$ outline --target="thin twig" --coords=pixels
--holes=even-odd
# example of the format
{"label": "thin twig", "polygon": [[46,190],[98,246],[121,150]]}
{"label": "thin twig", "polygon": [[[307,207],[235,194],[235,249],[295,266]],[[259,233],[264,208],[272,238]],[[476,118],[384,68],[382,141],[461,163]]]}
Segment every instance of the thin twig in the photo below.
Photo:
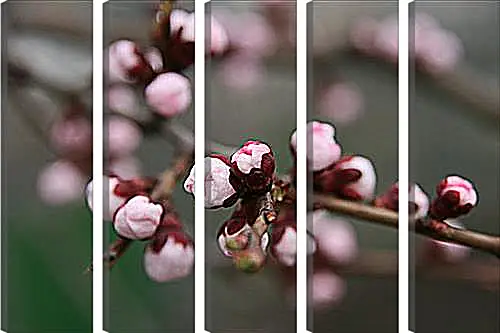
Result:
{"label": "thin twig", "polygon": [[[500,237],[463,229],[456,228],[441,221],[421,219],[423,220],[411,221],[409,225],[410,230],[422,235],[441,241],[450,242],[481,250],[495,255],[500,258]],[[314,200],[315,204],[322,208],[342,214],[391,227],[398,228],[398,213],[382,208],[375,207],[367,204],[343,200],[332,196],[321,194],[314,194]]]}
{"label": "thin twig", "polygon": [[130,246],[132,244],[132,240],[119,237],[110,245],[108,249],[104,255],[104,260],[107,265],[110,269],[116,264],[118,260],[126,251]]}

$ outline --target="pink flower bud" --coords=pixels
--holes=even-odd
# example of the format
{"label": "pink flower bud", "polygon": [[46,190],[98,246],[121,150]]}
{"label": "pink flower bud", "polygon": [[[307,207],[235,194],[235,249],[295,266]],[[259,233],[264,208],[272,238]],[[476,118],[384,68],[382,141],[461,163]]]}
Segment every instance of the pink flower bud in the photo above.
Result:
{"label": "pink flower bud", "polygon": [[[253,168],[260,169],[262,166],[264,155],[271,154],[271,149],[266,144],[256,141],[248,141],[236,152],[232,155],[231,159],[231,163],[235,163],[238,170],[245,174],[249,174]],[[273,169],[271,172],[275,170]]]}
{"label": "pink flower bud", "polygon": [[108,139],[108,154],[111,156],[124,156],[133,153],[140,143],[142,138],[142,134],[138,126],[125,118],[117,116],[113,116],[109,118],[107,131]]}
{"label": "pink flower bud", "polygon": [[312,213],[312,227],[311,231],[316,239],[319,253],[332,263],[340,265],[345,265],[351,263],[356,257],[358,253],[358,245],[356,232],[351,224],[344,220],[333,216],[327,210],[316,210]]}
{"label": "pink flower bud", "polygon": [[194,12],[192,13],[182,10],[176,9],[171,12],[170,17],[170,31],[172,36],[176,36],[180,33],[180,39],[184,42],[195,42],[195,19]]}
{"label": "pink flower bud", "polygon": [[312,304],[315,308],[320,309],[337,304],[343,299],[346,293],[346,284],[342,278],[336,274],[330,271],[319,271],[312,274],[312,292],[310,295]]}
{"label": "pink flower bud", "polygon": [[[237,198],[236,192],[232,185],[229,183],[230,170],[229,161],[224,157],[220,155],[213,155],[205,158],[205,208],[213,208],[228,207],[234,204]],[[194,195],[195,191],[195,166],[193,166],[188,177],[185,179],[184,186],[185,191]]]}
{"label": "pink flower bud", "polygon": [[179,229],[171,228],[164,228],[160,227],[158,232],[152,242],[146,248],[144,258],[144,268],[148,276],[153,280],[157,282],[165,282],[181,278],[187,276],[191,273],[194,263],[194,250],[192,241],[186,234]]}
{"label": "pink flower bud", "polygon": [[[103,209],[103,219],[106,221],[113,221],[113,216],[120,206],[124,204],[127,198],[119,195],[114,191],[119,184],[121,180],[117,177],[111,176],[112,177],[104,176],[103,179],[103,189],[105,193],[108,193],[108,197],[104,196]],[[86,194],[86,199],[89,209],[93,211],[93,179],[87,185],[85,192]]]}
{"label": "pink flower bud", "polygon": [[159,204],[154,203],[146,196],[140,195],[136,195],[119,208],[114,217],[114,225],[115,229],[120,236],[131,239],[145,239],[151,237],[155,232],[160,223],[163,212],[163,207]]}
{"label": "pink flower bud", "polygon": [[120,40],[111,44],[108,49],[107,72],[110,82],[134,82],[140,73],[147,71],[147,64],[145,64],[143,59],[140,54],[137,46],[134,42],[127,40]]}
{"label": "pink flower bud", "polygon": [[430,210],[432,217],[436,219],[442,220],[450,218],[455,218],[459,216],[467,214],[477,203],[478,199],[476,191],[472,183],[469,181],[459,176],[448,176],[438,184],[436,191],[438,196],[432,203]]}
{"label": "pink flower bud", "polygon": [[[308,150],[308,159],[310,168],[314,171],[318,171],[326,168],[338,161],[341,155],[341,147],[335,140],[335,129],[331,124],[315,121],[308,123],[307,131],[308,139],[310,143],[309,145],[312,149],[312,153]],[[291,137],[290,143],[292,151],[295,155],[297,144],[297,135],[295,131]]]}
{"label": "pink flower bud", "polygon": [[314,184],[316,189],[320,191],[332,193],[346,199],[359,201],[372,199],[375,191],[376,183],[376,175],[373,165],[370,160],[362,156],[345,156],[336,163],[330,167],[314,174]]}
{"label": "pink flower bud", "polygon": [[327,116],[338,124],[348,124],[358,119],[362,111],[363,105],[363,97],[359,88],[352,83],[336,83],[327,88],[321,97],[319,104],[320,114]]}
{"label": "pink flower bud", "polygon": [[[296,218],[295,210],[286,210],[278,216],[277,220],[269,225],[265,233],[261,237],[260,244],[262,249],[265,253],[269,252],[278,263],[285,266],[294,266],[296,262],[297,245]],[[307,236],[307,254],[310,255],[316,252],[316,239],[308,231]]]}
{"label": "pink flower bud", "polygon": [[[126,201],[125,198],[116,195],[114,192],[115,187],[119,184],[120,180],[116,177],[111,177],[103,176],[103,186],[104,191],[109,193],[109,198],[104,197],[103,219],[107,221],[112,221],[114,214],[119,207]],[[87,185],[85,190],[86,196],[86,201],[88,206],[91,211],[93,210],[93,179]]]}
{"label": "pink flower bud", "polygon": [[269,243],[273,245],[271,245],[271,252],[276,259],[282,264],[286,266],[291,266],[295,265],[296,261],[297,245],[297,235],[295,226],[291,225],[284,225],[278,224],[271,227],[272,229],[265,235],[269,235]]}
{"label": "pink flower bud", "polygon": [[222,225],[219,230],[217,236],[217,240],[219,248],[224,255],[228,257],[232,257],[234,251],[240,251],[245,249],[249,246],[250,238],[253,233],[251,226],[247,224],[244,217],[240,216],[233,216]]}
{"label": "pink flower bud", "polygon": [[44,202],[51,205],[61,205],[76,200],[81,197],[82,191],[85,185],[85,181],[84,177],[78,168],[70,162],[64,160],[60,160],[48,166],[39,174],[37,187],[39,195]]}
{"label": "pink flower bud", "polygon": [[421,219],[427,216],[429,209],[430,201],[429,203],[429,198],[427,195],[418,184],[412,184],[409,194],[409,200],[413,205],[414,209],[410,209],[410,213],[414,213],[414,219]]}
{"label": "pink flower bud", "polygon": [[232,155],[231,160],[231,172],[229,180],[232,185],[238,192],[243,193],[249,192],[254,193],[259,193],[269,191],[272,184],[275,168],[275,161],[273,153],[271,149],[267,144],[257,141],[247,141],[241,148]]}
{"label": "pink flower bud", "polygon": [[89,120],[82,116],[78,116],[76,117],[68,117],[55,122],[51,129],[51,140],[56,150],[62,154],[83,154],[90,153],[92,148],[92,128]]}
{"label": "pink flower bud", "polygon": [[[162,45],[162,51],[166,60],[163,65],[165,71],[181,72],[189,66],[193,64],[194,60],[195,21],[194,14],[183,10],[174,9],[167,18],[165,10],[161,9],[157,13],[154,28],[151,37],[156,43]],[[168,23],[171,27],[166,27]],[[166,35],[167,31],[170,35]]]}
{"label": "pink flower bud", "polygon": [[188,108],[191,102],[191,88],[189,80],[185,77],[179,74],[172,72],[168,72],[157,76],[145,89],[145,96],[147,104],[157,113],[165,117],[169,118],[182,113]]}
{"label": "pink flower bud", "polygon": [[[409,197],[409,214],[415,219],[419,219],[423,218],[427,215],[429,208],[429,199],[427,195],[421,188],[418,184],[410,184],[408,193]],[[399,186],[397,182],[391,186],[391,187],[387,192],[380,196],[375,199],[374,206],[386,208],[394,211],[398,211],[399,205]]]}
{"label": "pink flower bud", "polygon": [[[103,219],[107,221],[112,221],[115,214],[120,207],[124,205],[127,200],[137,194],[145,193],[151,191],[156,183],[156,179],[151,178],[139,178],[128,180],[124,180],[116,176],[105,176],[103,178],[103,190],[108,196],[104,195],[103,210]],[[86,191],[85,189],[87,203],[90,210],[94,209],[92,200],[93,196],[93,179],[87,184]]]}

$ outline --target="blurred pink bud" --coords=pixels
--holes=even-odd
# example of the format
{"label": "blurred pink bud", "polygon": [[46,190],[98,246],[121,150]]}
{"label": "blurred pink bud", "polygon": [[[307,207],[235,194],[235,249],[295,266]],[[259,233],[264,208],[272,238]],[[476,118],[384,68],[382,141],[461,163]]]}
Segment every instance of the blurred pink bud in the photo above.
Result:
{"label": "blurred pink bud", "polygon": [[[219,155],[213,155],[205,158],[205,164],[204,168],[205,176],[205,208],[213,208],[226,207],[234,204],[234,197],[237,193],[229,181],[230,169],[229,161],[225,158]],[[195,191],[195,166],[193,165],[189,174],[184,183],[184,190],[194,195]]]}
{"label": "blurred pink bud", "polygon": [[[264,252],[270,252],[275,259],[282,265],[290,267],[296,265],[297,245],[297,237],[296,226],[294,222],[288,223],[281,223],[272,223],[261,237],[261,247]],[[307,242],[307,255],[313,254],[316,250],[316,241],[312,235],[308,233]]]}
{"label": "blurred pink bud", "polygon": [[191,13],[184,10],[176,9],[171,12],[170,19],[170,31],[172,36],[177,36],[180,30],[180,35],[181,41],[186,42],[195,42],[195,19],[194,12]]}
{"label": "blurred pink bud", "polygon": [[163,233],[159,239],[154,239],[153,242],[146,247],[144,258],[144,268],[148,276],[153,280],[157,282],[166,282],[188,276],[191,272],[194,264],[194,250],[192,242],[183,231],[167,231]]}
{"label": "blurred pink bud", "polygon": [[219,74],[223,83],[229,88],[241,91],[246,91],[258,85],[258,83],[262,81],[265,74],[263,66],[260,60],[256,57],[237,54],[225,59],[220,65],[220,69]]}
{"label": "blurred pink bud", "polygon": [[39,174],[37,187],[39,195],[44,202],[51,205],[61,205],[76,200],[81,197],[83,189],[85,185],[85,179],[81,172],[75,165],[68,161],[60,160],[49,165]]}
{"label": "blurred pink bud", "polygon": [[[324,169],[329,166],[338,161],[341,155],[341,146],[335,141],[335,128],[331,124],[315,121],[307,123],[307,133],[309,142],[308,146],[312,148],[312,155],[309,150],[308,153],[309,166],[314,171],[318,171]],[[292,134],[290,141],[292,151],[295,155],[297,144],[297,134],[296,131]]]}
{"label": "blurred pink bud", "polygon": [[[458,263],[466,259],[470,254],[471,250],[469,247],[456,244],[452,243],[426,239],[425,242],[426,250],[425,254],[431,257],[431,259],[448,263]],[[450,219],[445,221],[448,224],[457,228],[463,229],[464,225],[457,220]]]}
{"label": "blurred pink bud", "polygon": [[332,119],[335,123],[344,124],[350,123],[358,119],[362,111],[363,105],[363,97],[359,88],[354,83],[336,83],[327,88],[325,92],[323,93],[319,102],[319,110],[320,114],[327,116]]}
{"label": "blurred pink bud", "polygon": [[463,45],[460,39],[452,32],[439,28],[432,29],[427,29],[420,32],[418,37],[415,38],[415,52],[418,59],[422,64],[425,70],[435,73],[440,73],[450,71],[456,67],[463,55]]}
{"label": "blurred pink bud", "polygon": [[107,133],[108,137],[108,154],[111,156],[121,156],[128,155],[134,152],[139,145],[142,139],[142,134],[139,127],[134,123],[122,117],[116,116],[111,116],[108,121],[108,129]]}
{"label": "blurred pink bud", "polygon": [[228,28],[229,38],[231,42],[239,52],[250,54],[254,56],[261,57],[272,55],[276,50],[277,37],[276,36],[273,29],[262,15],[250,12],[246,12],[235,15],[233,13],[233,18],[229,23]]}
{"label": "blurred pink bud", "polygon": [[314,174],[314,185],[320,191],[332,193],[346,199],[359,201],[372,199],[374,195],[376,184],[376,175],[374,167],[370,160],[362,156],[345,156],[332,166]]}
{"label": "blurred pink bud", "polygon": [[238,150],[231,156],[231,171],[229,180],[231,184],[236,191],[242,193],[248,192],[255,193],[269,191],[273,180],[275,168],[275,159],[271,148],[266,144],[259,141],[255,141],[249,140]]}
{"label": "blurred pink bud", "polygon": [[438,184],[436,191],[438,197],[432,202],[430,210],[433,218],[441,220],[452,218],[467,214],[477,204],[478,198],[476,190],[471,182],[459,176],[448,176]]}
{"label": "blurred pink bud", "polygon": [[55,122],[51,129],[51,141],[57,151],[63,154],[69,154],[73,153],[78,154],[90,152],[92,148],[92,128],[89,120],[83,117],[68,117]]}
{"label": "blurred pink bud", "polygon": [[172,72],[168,72],[157,76],[145,89],[145,96],[147,104],[157,113],[165,117],[169,118],[185,112],[189,106],[192,98],[191,93],[191,86],[189,80],[185,77],[179,74]]}
{"label": "blurred pink bud", "polygon": [[129,179],[139,177],[141,174],[141,164],[139,159],[132,155],[122,156],[118,158],[112,158],[109,163],[108,168],[110,174],[116,175],[123,179]]}
{"label": "blurred pink bud", "polygon": [[211,16],[206,19],[209,19],[211,24],[210,31],[210,39],[206,41],[206,46],[210,53],[215,55],[219,55],[223,53],[228,49],[229,45],[229,40],[226,29],[224,27],[215,17]]}
{"label": "blurred pink bud", "polygon": [[357,49],[363,52],[368,53],[373,53],[373,45],[375,36],[375,32],[377,31],[379,24],[376,20],[370,17],[363,17],[356,22],[351,30],[349,38],[352,45]]}
{"label": "blurred pink bud", "polygon": [[107,95],[107,99],[108,107],[113,111],[117,113],[126,115],[134,117],[140,112],[140,106],[135,91],[128,85],[114,85],[108,88]]}
{"label": "blurred pink bud", "polygon": [[335,264],[344,265],[351,263],[356,257],[358,253],[358,245],[356,232],[351,224],[344,220],[333,216],[327,210],[316,210],[312,213],[312,227],[311,231],[316,239],[318,248],[318,252],[328,260]]}
{"label": "blurred pink bud", "polygon": [[155,232],[160,223],[163,212],[163,208],[162,205],[154,203],[146,196],[140,195],[136,195],[129,200],[122,206],[118,210],[115,215],[113,220],[115,229],[120,236],[131,239],[145,239],[151,237]]}
{"label": "blurred pink bud", "polygon": [[314,272],[312,276],[312,287],[311,300],[313,307],[320,309],[338,304],[345,296],[347,287],[345,281],[338,275],[330,271],[320,271],[318,272]]}
{"label": "blurred pink bud", "polygon": [[[272,246],[271,250],[275,258],[282,264],[286,266],[291,266],[295,265],[296,261],[297,245],[297,236],[296,229],[292,226],[286,226],[282,228],[280,233],[278,234],[274,231],[271,235],[271,242]],[[274,226],[273,230],[276,230]]]}
{"label": "blurred pink bud", "polygon": [[392,62],[396,63],[398,60],[398,21],[397,17],[390,16],[379,23],[374,38],[374,47],[376,51],[383,57]]}
{"label": "blurred pink bud", "polygon": [[249,245],[250,239],[253,235],[253,232],[251,226],[247,224],[243,216],[232,216],[229,220],[225,221],[223,225],[219,229],[217,236],[217,240],[218,246],[221,251],[224,255],[228,257],[232,257],[234,251],[240,251],[246,249]]}

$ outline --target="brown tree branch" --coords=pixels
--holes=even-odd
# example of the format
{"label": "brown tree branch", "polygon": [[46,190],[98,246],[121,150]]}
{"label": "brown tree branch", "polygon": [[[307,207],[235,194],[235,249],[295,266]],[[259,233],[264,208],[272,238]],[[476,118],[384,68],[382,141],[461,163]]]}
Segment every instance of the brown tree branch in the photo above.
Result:
{"label": "brown tree branch", "polygon": [[[454,243],[470,247],[490,253],[500,258],[500,237],[469,230],[461,229],[451,226],[441,221],[422,219],[414,221],[410,220],[409,229],[415,233],[441,241]],[[398,228],[398,213],[382,208],[378,208],[367,204],[343,200],[332,196],[316,193],[314,196],[314,201],[317,206],[331,211],[372,222],[389,227]]]}

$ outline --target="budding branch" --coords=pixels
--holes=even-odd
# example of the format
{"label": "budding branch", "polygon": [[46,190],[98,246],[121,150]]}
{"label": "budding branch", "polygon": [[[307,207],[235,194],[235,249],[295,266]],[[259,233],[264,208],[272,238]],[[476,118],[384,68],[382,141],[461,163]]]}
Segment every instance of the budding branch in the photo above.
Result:
{"label": "budding branch", "polygon": [[[409,229],[414,232],[440,241],[455,243],[491,253],[500,258],[500,237],[454,227],[441,221],[427,219],[411,220],[410,218]],[[344,200],[332,196],[321,194],[314,194],[314,200],[315,204],[320,207],[334,212],[369,221],[374,222],[378,224],[395,228],[399,228],[399,218],[398,213],[384,208],[375,207],[367,204]]]}
{"label": "budding branch", "polygon": [[[191,165],[194,157],[192,152],[181,152],[179,156],[174,161],[170,168],[166,169],[158,178],[158,182],[151,194],[151,199],[155,201],[165,200],[170,198],[176,186],[178,180],[184,177],[185,174]],[[127,250],[132,242],[132,240],[120,237],[119,237],[110,245],[104,256],[104,260],[110,269],[115,265],[118,260]]]}

